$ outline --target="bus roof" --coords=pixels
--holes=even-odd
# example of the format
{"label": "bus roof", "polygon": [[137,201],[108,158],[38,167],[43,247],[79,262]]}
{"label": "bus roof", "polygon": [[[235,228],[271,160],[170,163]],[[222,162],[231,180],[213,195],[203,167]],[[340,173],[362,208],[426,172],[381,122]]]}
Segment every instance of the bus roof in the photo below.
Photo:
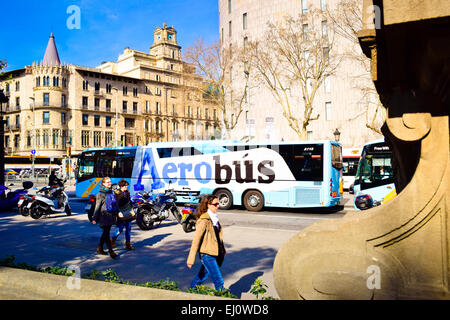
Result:
{"label": "bus roof", "polygon": [[366,146],[379,143],[384,143],[385,141],[385,139],[383,138],[375,140],[365,143],[367,144],[364,144],[364,146]]}
{"label": "bus roof", "polygon": [[[209,147],[207,146],[215,147],[213,146],[234,145],[275,145],[304,144],[312,144],[329,143],[341,146],[340,143],[332,140],[325,140],[303,141],[275,141],[271,142],[267,141],[244,142],[237,140],[195,140],[193,141],[162,142],[154,142],[150,143],[146,146],[140,146],[140,147],[173,148],[181,148],[189,146],[193,146],[197,147],[202,146]],[[130,150],[138,148],[138,146],[133,146],[125,147],[119,146],[121,147],[107,147],[89,148],[82,151],[82,153],[94,151],[105,150],[114,150],[118,149],[125,150]]]}

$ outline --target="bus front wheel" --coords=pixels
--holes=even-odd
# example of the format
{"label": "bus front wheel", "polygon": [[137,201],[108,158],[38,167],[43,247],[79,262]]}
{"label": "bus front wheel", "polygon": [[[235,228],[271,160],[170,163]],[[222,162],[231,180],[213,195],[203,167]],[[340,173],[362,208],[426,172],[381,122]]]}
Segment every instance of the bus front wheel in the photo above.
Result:
{"label": "bus front wheel", "polygon": [[244,196],[243,203],[246,209],[250,211],[255,212],[259,211],[263,208],[264,204],[264,198],[260,191],[252,190],[247,192]]}
{"label": "bus front wheel", "polygon": [[225,189],[222,189],[218,190],[213,194],[218,198],[219,202],[219,209],[224,210],[228,210],[231,206],[233,202],[231,192]]}

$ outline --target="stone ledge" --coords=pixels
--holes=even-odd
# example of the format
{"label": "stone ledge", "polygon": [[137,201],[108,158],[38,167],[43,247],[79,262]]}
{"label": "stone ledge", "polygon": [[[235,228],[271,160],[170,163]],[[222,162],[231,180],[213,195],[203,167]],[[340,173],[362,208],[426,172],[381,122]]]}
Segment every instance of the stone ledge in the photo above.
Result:
{"label": "stone ledge", "polygon": [[181,292],[119,284],[87,279],[80,279],[80,290],[67,288],[69,277],[13,268],[4,267],[0,267],[0,299],[5,300],[109,300],[224,300],[225,298]]}

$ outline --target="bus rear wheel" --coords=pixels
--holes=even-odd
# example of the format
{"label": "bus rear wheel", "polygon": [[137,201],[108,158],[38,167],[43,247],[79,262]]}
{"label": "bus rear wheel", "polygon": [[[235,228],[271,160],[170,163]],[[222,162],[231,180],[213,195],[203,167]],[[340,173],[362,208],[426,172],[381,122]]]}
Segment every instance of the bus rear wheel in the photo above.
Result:
{"label": "bus rear wheel", "polygon": [[264,204],[264,197],[261,192],[254,190],[252,190],[247,192],[244,196],[243,203],[246,209],[253,212],[257,212],[261,210],[263,208]]}
{"label": "bus rear wheel", "polygon": [[219,209],[224,210],[228,210],[231,206],[233,202],[232,196],[231,192],[225,189],[221,189],[219,190],[218,190],[213,194],[218,198],[219,202]]}

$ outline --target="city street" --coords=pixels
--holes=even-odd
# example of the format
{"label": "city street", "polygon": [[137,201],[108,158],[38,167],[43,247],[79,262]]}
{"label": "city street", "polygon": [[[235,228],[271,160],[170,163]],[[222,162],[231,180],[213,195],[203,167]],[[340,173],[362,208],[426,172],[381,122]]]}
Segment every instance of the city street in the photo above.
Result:
{"label": "city street", "polygon": [[[186,266],[186,260],[194,233],[184,233],[180,225],[168,220],[150,231],[142,231],[133,223],[132,240],[135,251],[125,251],[124,234],[118,238],[116,251],[120,256],[114,261],[108,256],[96,255],[96,248],[101,232],[100,227],[90,224],[84,211],[85,201],[72,197],[74,193],[69,191],[70,201],[73,211],[73,216],[59,215],[34,220],[30,217],[23,217],[16,212],[0,213],[0,259],[11,254],[15,256],[17,264],[22,262],[41,267],[78,265],[83,275],[95,269],[102,271],[110,268],[117,272],[120,278],[127,281],[141,283],[169,279],[178,282],[181,289],[186,290],[200,266],[199,259],[190,271]],[[273,282],[272,266],[277,252],[284,242],[301,230],[315,222],[325,219],[339,219],[349,210],[354,210],[351,206],[351,195],[345,194],[343,210],[336,212],[312,210],[302,210],[264,211],[253,213],[237,209],[218,212],[224,229],[224,237],[227,253],[222,269],[226,287],[230,288],[233,294],[242,299],[255,299],[254,295],[249,292],[255,279],[261,278],[268,287],[267,296],[278,298]],[[208,281],[205,285],[213,287],[212,281]]]}

